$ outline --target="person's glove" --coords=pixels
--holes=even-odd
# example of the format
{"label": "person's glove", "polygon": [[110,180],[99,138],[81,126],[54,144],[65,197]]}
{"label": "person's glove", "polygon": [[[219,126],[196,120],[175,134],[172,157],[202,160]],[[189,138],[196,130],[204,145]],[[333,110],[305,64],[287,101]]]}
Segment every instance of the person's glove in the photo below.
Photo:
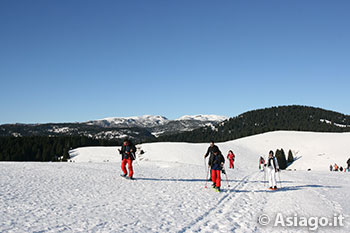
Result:
{"label": "person's glove", "polygon": [[281,170],[277,168],[276,171],[277,172],[279,172]]}
{"label": "person's glove", "polygon": [[223,168],[222,173],[226,175],[226,173],[224,169]]}

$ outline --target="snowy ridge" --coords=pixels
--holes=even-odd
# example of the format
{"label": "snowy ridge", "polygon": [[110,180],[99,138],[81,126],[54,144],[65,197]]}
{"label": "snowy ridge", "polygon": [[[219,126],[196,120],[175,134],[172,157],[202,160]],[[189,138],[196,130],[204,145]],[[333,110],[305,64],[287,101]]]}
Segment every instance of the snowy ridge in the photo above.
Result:
{"label": "snowy ridge", "polygon": [[334,123],[331,121],[323,119],[320,119],[320,122],[322,122],[332,125],[342,128],[345,128],[350,127],[350,125],[346,125],[342,124]]}
{"label": "snowy ridge", "polygon": [[[134,127],[147,130],[151,134],[156,137],[168,134],[172,134],[186,131],[190,131],[200,127],[209,126],[214,127],[214,125],[223,121],[227,119],[227,117],[214,115],[206,115],[184,116],[176,120],[170,120],[165,117],[161,116],[143,115],[145,116],[123,117],[114,117],[106,118],[99,120],[85,122],[85,124],[92,126],[99,126],[103,128],[111,128],[109,127],[123,128],[125,129]],[[105,134],[108,135],[104,138],[112,139],[112,136]]]}
{"label": "snowy ridge", "polygon": [[[242,167],[250,168],[255,167],[260,156],[266,156],[270,150],[283,149],[287,155],[288,150],[292,150],[294,157],[298,159],[288,168],[299,170],[306,170],[311,169],[313,170],[324,171],[328,170],[330,164],[336,163],[344,167],[347,160],[350,156],[350,147],[348,143],[350,140],[350,133],[319,133],[307,132],[285,131],[275,131],[217,144],[225,156],[230,148],[240,157],[244,157],[243,161],[238,160]],[[184,143],[165,143],[150,143],[138,145],[138,147],[146,152],[141,158],[150,161],[174,162],[198,165],[203,164],[203,155],[208,147],[207,143],[196,144]],[[79,162],[100,162],[108,160],[116,162],[120,160],[120,156],[116,154],[117,147],[85,147],[71,151],[76,156],[71,160]]]}
{"label": "snowy ridge", "polygon": [[181,117],[175,120],[170,120],[165,117],[161,116],[143,115],[145,116],[122,117],[113,117],[92,121],[87,122],[87,124],[92,125],[99,125],[105,127],[141,127],[150,128],[158,126],[162,126],[170,122],[175,121],[189,121],[212,122],[221,122],[229,118],[224,116],[210,115],[196,115],[192,116],[188,115]]}
{"label": "snowy ridge", "polygon": [[186,120],[209,121],[214,122],[221,122],[228,119],[229,118],[225,116],[211,115],[192,115],[194,116],[189,115],[185,115],[175,120],[181,121]]}
{"label": "snowy ridge", "polygon": [[162,116],[143,115],[145,116],[124,117],[112,117],[94,121],[89,121],[88,124],[93,125],[98,125],[106,127],[122,127],[120,126],[127,127],[152,127],[160,125],[164,125],[170,121],[166,118]]}

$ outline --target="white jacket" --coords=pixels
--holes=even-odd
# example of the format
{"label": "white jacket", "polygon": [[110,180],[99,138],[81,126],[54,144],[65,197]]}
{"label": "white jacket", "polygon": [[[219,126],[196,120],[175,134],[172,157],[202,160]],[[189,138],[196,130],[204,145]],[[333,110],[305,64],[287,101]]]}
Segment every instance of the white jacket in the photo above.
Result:
{"label": "white jacket", "polygon": [[275,170],[279,169],[278,161],[277,161],[276,157],[273,156],[270,160],[270,158],[267,159],[267,168],[272,169],[270,170]]}

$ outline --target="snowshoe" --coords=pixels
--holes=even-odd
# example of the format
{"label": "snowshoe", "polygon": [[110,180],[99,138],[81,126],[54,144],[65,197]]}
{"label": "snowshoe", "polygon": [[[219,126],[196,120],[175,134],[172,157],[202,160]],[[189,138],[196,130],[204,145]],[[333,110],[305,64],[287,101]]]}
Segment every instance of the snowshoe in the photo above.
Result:
{"label": "snowshoe", "polygon": [[133,180],[134,180],[134,178],[129,176],[127,176],[126,179]]}
{"label": "snowshoe", "polygon": [[124,178],[126,178],[127,174],[121,174],[120,176]]}

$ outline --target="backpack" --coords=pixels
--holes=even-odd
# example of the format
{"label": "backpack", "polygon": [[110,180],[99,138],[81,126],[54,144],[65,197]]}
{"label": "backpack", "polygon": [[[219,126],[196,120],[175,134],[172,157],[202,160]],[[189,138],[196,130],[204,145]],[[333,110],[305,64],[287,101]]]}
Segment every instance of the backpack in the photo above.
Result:
{"label": "backpack", "polygon": [[[135,160],[136,158],[136,150],[137,150],[135,145],[130,141],[128,141],[128,146],[131,150],[132,148],[132,152],[128,152],[131,160]],[[124,157],[124,156],[126,153],[126,146],[123,145],[121,150],[122,156],[123,159]]]}

